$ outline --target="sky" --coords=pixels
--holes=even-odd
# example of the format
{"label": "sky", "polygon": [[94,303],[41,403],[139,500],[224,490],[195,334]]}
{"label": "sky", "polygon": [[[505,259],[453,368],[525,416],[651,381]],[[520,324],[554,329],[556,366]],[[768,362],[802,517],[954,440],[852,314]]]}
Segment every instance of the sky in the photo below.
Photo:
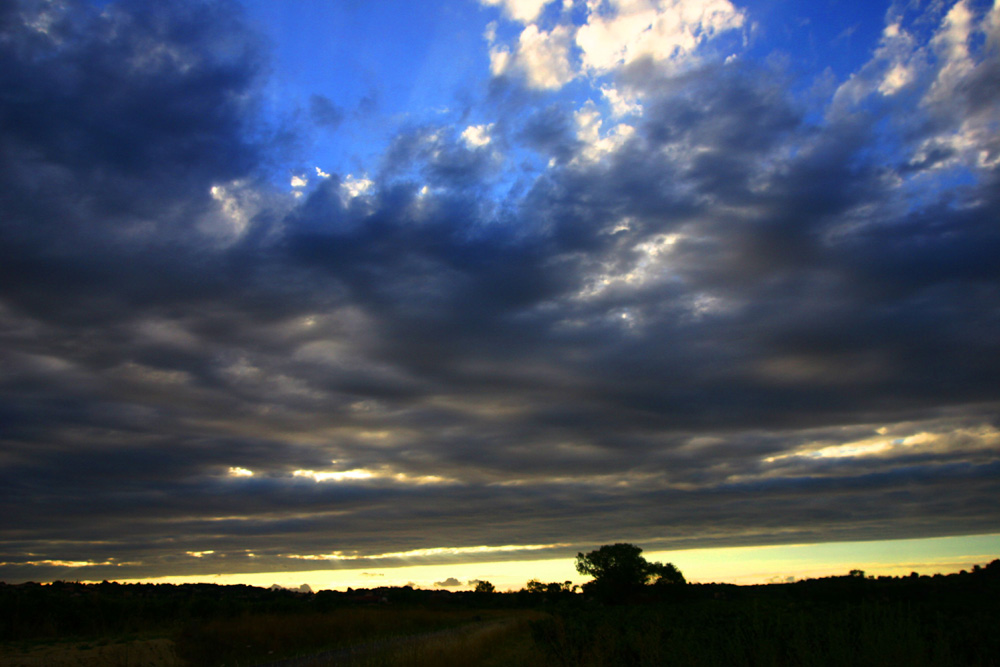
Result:
{"label": "sky", "polygon": [[629,541],[699,581],[760,582],[865,569],[872,572],[953,571],[1000,556],[1000,73],[1000,0],[873,2],[762,0],[455,0],[441,3],[230,0],[11,0],[0,4],[0,581],[200,580],[336,587],[409,583],[456,588],[490,577],[510,588],[530,578],[572,580],[574,554]]}

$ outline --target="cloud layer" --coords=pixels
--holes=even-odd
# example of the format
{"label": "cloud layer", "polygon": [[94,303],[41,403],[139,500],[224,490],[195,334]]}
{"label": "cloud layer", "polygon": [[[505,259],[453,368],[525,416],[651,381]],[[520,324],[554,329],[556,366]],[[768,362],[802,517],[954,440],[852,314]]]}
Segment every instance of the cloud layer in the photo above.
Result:
{"label": "cloud layer", "polygon": [[[231,3],[118,2],[99,12],[85,3],[7,3],[0,11],[0,495],[2,579],[104,578],[341,566],[567,554],[614,539],[659,548],[984,533],[996,530],[1000,471],[1000,195],[1000,10],[965,1],[919,14],[892,8],[871,61],[847,79],[805,78],[775,58],[761,63],[715,46],[747,26],[747,13],[727,2],[612,3],[606,7],[510,2],[494,12],[516,41],[489,34],[493,73],[473,114],[485,120],[414,125],[396,134],[370,172],[274,179],[290,143],[261,112],[266,50]],[[336,128],[345,116],[337,102],[317,94],[310,109],[314,122]]]}

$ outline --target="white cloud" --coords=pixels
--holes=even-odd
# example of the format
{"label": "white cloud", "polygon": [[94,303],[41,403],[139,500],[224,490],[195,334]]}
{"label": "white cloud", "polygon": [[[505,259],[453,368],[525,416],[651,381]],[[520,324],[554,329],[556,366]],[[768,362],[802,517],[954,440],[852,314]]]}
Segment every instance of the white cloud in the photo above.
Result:
{"label": "white cloud", "polygon": [[512,62],[512,57],[508,48],[504,46],[499,46],[490,49],[490,67],[491,75],[495,77],[500,76],[506,73]]}
{"label": "white cloud", "polygon": [[879,92],[885,95],[891,95],[895,93],[912,81],[914,77],[914,73],[913,68],[902,63],[896,63],[886,74],[878,88]]}
{"label": "white cloud", "polygon": [[852,113],[876,92],[885,97],[893,96],[906,88],[917,88],[921,96],[920,103],[911,110],[916,113],[929,113],[935,120],[926,126],[936,131],[916,144],[908,161],[911,166],[920,167],[909,176],[899,178],[900,185],[954,168],[991,169],[1000,162],[1000,142],[995,137],[995,111],[986,105],[978,109],[969,109],[968,97],[982,68],[990,67],[991,45],[1000,46],[1000,2],[983,16],[976,15],[966,0],[961,0],[949,8],[928,44],[920,44],[916,36],[920,32],[908,30],[901,15],[889,17],[877,50],[870,61],[838,88],[827,115],[832,119]]}
{"label": "white cloud", "polygon": [[[599,296],[612,288],[638,289],[667,275],[669,271],[669,262],[673,247],[682,236],[675,234],[659,234],[633,246],[632,253],[638,258],[631,266],[622,268],[608,266],[610,270],[594,277],[577,296],[585,299]],[[631,319],[635,313],[627,313],[621,319]]]}
{"label": "white cloud", "polygon": [[606,14],[598,14],[593,6],[587,22],[576,34],[576,44],[582,50],[583,67],[600,74],[644,57],[663,62],[669,61],[677,63],[689,57],[698,46],[722,32],[742,27],[745,15],[726,0],[611,0],[611,11]]}
{"label": "white cloud", "polygon": [[571,43],[571,35],[569,26],[560,26],[549,32],[541,31],[534,25],[528,25],[520,35],[516,57],[516,62],[524,72],[528,83],[532,88],[547,89],[558,89],[570,81],[575,76],[568,57]]}
{"label": "white cloud", "polygon": [[537,18],[543,8],[551,0],[480,0],[484,5],[491,6],[501,6],[506,14],[511,18],[525,24],[529,23]]}
{"label": "white cloud", "polygon": [[634,98],[628,98],[623,95],[613,86],[608,85],[601,88],[602,95],[607,101],[611,108],[613,117],[618,117],[641,114],[642,107],[638,100]]}
{"label": "white cloud", "polygon": [[988,49],[995,53],[1000,47],[1000,0],[994,0],[994,5],[984,21],[984,31],[987,36]]}
{"label": "white cloud", "polygon": [[348,175],[341,184],[341,196],[345,204],[352,199],[368,194],[374,185],[374,182],[365,176],[359,177]]}
{"label": "white cloud", "polygon": [[470,125],[462,132],[461,137],[470,149],[474,149],[483,147],[487,145],[491,142],[491,138],[490,133],[493,127],[493,123],[486,125]]}
{"label": "white cloud", "polygon": [[221,241],[235,242],[246,232],[249,222],[260,208],[259,196],[255,190],[243,181],[235,181],[211,186],[209,193],[216,204],[215,210],[201,220],[199,226],[200,230],[207,235],[215,237]]}
{"label": "white cloud", "polygon": [[809,443],[789,453],[771,456],[763,459],[766,464],[793,459],[832,459],[877,456],[900,456],[912,454],[916,451],[927,454],[951,451],[973,452],[978,451],[992,451],[1000,442],[1000,431],[987,424],[969,427],[959,427],[943,433],[925,430],[893,436],[887,436],[889,429],[881,428],[876,430],[878,437],[865,438],[844,443],[816,442]]}
{"label": "white cloud", "polygon": [[[990,80],[988,72],[995,62],[996,50],[1000,45],[1000,2],[996,2],[991,10],[978,20],[965,0],[961,0],[950,9],[931,42],[931,47],[940,64],[936,77],[922,103],[934,113],[945,130],[929,140],[927,145],[947,146],[955,156],[951,161],[970,168],[993,169],[1000,161],[1000,144],[996,131],[997,120],[996,105],[970,105],[970,91],[983,84],[974,82],[978,79]],[[982,36],[986,44],[974,51],[973,46]]]}
{"label": "white cloud", "polygon": [[[727,0],[611,0],[607,2],[590,1],[586,2],[587,22],[581,28],[567,22],[546,31],[533,22],[545,3],[510,0],[482,0],[490,4],[504,3],[508,15],[525,24],[516,45],[496,44],[496,24],[491,22],[484,35],[490,46],[490,67],[493,75],[498,76],[515,69],[522,71],[530,87],[554,91],[584,72],[600,75],[643,57],[676,64],[692,59],[694,51],[705,42],[726,31],[741,27],[745,16]],[[573,45],[580,49],[580,61],[574,63]],[[618,109],[624,115],[629,104],[621,99]]]}
{"label": "white cloud", "polygon": [[973,16],[965,0],[961,0],[953,6],[946,16],[939,30],[931,41],[931,46],[943,65],[938,72],[938,75],[929,92],[927,102],[946,102],[952,98],[957,88],[968,76],[975,67],[968,46],[973,30]]}
{"label": "white cloud", "polygon": [[635,133],[635,129],[630,125],[621,123],[602,135],[601,130],[603,122],[600,114],[592,103],[588,103],[574,114],[577,125],[577,138],[583,143],[584,147],[575,161],[594,162],[620,149]]}
{"label": "white cloud", "polygon": [[353,470],[330,472],[325,472],[310,470],[297,470],[293,472],[293,476],[298,477],[306,477],[312,479],[317,482],[355,480],[369,479],[375,476],[372,472],[362,469],[351,469]]}
{"label": "white cloud", "polygon": [[[95,561],[51,560],[26,561],[22,563],[16,563],[33,566],[43,566],[64,567],[77,568],[99,566],[120,566],[134,564],[126,562],[117,563],[114,558],[108,560],[99,562]],[[15,563],[3,562],[0,565],[9,565]]]}
{"label": "white cloud", "polygon": [[[366,480],[384,480],[400,484],[421,486],[432,484],[453,484],[457,480],[435,475],[414,475],[397,471],[387,466],[381,466],[374,469],[359,468],[341,471],[295,470],[292,476],[309,478],[317,482],[336,482]],[[372,439],[380,440],[390,436],[388,432],[378,432],[374,433],[356,432],[355,437],[363,440],[367,435]]]}
{"label": "white cloud", "polygon": [[920,65],[919,57],[920,53],[914,36],[902,26],[898,19],[887,24],[883,32],[879,45],[872,62],[877,64],[880,60],[884,65],[884,71],[877,85],[877,89],[882,95],[887,96],[893,95],[911,83],[916,79]]}
{"label": "white cloud", "polygon": [[290,182],[290,186],[294,188],[299,188],[304,187],[308,185],[308,180],[301,176],[297,175],[293,175]]}
{"label": "white cloud", "polygon": [[884,96],[892,96],[918,79],[921,69],[927,66],[926,55],[918,45],[915,36],[903,26],[901,16],[893,16],[888,19],[877,48],[871,60],[839,86],[835,92],[829,114],[832,119],[852,112],[854,107],[876,91]]}
{"label": "white cloud", "polygon": [[484,31],[483,36],[486,41],[491,45],[496,39],[497,21],[490,21],[487,25]]}

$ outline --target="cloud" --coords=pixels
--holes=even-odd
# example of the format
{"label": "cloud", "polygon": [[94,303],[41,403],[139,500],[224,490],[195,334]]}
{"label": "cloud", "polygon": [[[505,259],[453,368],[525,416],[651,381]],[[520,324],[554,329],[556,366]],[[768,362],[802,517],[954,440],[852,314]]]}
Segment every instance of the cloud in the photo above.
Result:
{"label": "cloud", "polygon": [[552,0],[480,0],[484,5],[491,6],[501,6],[509,17],[523,23],[528,23],[535,20],[545,5],[549,4]]}
{"label": "cloud", "polygon": [[679,63],[692,56],[700,45],[722,33],[740,28],[745,20],[744,14],[726,0],[655,0],[635,2],[612,1],[610,11],[606,13],[591,11],[586,22],[576,33],[576,43],[582,52],[581,58],[584,68],[597,72],[603,72],[647,58],[660,63]]}
{"label": "cloud", "polygon": [[490,132],[493,126],[491,125],[470,125],[462,132],[461,137],[470,149],[480,148],[487,145],[491,142]]}
{"label": "cloud", "polygon": [[328,98],[322,95],[315,94],[310,97],[310,104],[309,109],[312,119],[316,124],[326,128],[335,129],[343,122],[346,114],[344,109],[335,104]]}
{"label": "cloud", "polygon": [[651,62],[658,67],[674,70],[691,67],[701,62],[700,51],[709,42],[743,27],[746,15],[726,0],[662,0],[626,2],[616,0],[609,3],[588,3],[580,9],[585,19],[582,25],[572,19],[572,11],[563,11],[555,28],[544,29],[535,21],[543,3],[506,3],[508,16],[524,24],[515,47],[497,42],[495,23],[486,34],[490,49],[491,72],[495,78],[514,72],[522,73],[529,88],[555,91],[579,76],[599,77],[639,63]]}
{"label": "cloud", "polygon": [[[258,147],[247,139],[251,96],[262,62],[255,39],[241,26],[238,16],[217,5],[205,5],[187,12],[174,12],[172,3],[148,7],[113,5],[100,14],[86,4],[69,2],[43,10],[26,9],[6,23],[3,52],[5,101],[4,180],[19,193],[6,199],[15,229],[29,235],[42,200],[48,199],[46,214],[61,221],[61,239],[77,243],[82,226],[99,225],[110,233],[142,235],[144,226],[153,225],[161,233],[190,219],[190,209],[177,209],[177,197],[190,197],[189,206],[205,205],[213,183],[226,183],[247,175],[256,163]],[[43,19],[32,12],[43,12],[46,32],[31,27]],[[169,215],[162,207],[175,204]],[[50,190],[60,196],[44,197]]]}
{"label": "cloud", "polygon": [[299,586],[295,588],[290,588],[278,585],[279,584],[272,584],[269,588],[272,590],[289,590],[301,593],[313,593],[312,589],[309,585],[304,583]]}
{"label": "cloud", "polygon": [[443,581],[433,583],[435,586],[445,588],[462,586],[462,582],[457,579],[453,577],[449,577]]}
{"label": "cloud", "polygon": [[494,47],[490,52],[491,70],[494,76],[500,76],[514,70],[522,72],[529,87],[546,90],[558,89],[570,81],[575,76],[570,61],[571,32],[569,26],[559,26],[550,31],[540,30],[536,25],[532,24],[524,28],[519,37],[516,49],[512,52],[505,46]]}
{"label": "cloud", "polygon": [[[259,90],[263,48],[228,4],[112,4],[104,13],[68,2],[44,17],[25,11],[7,16],[0,52],[5,109],[0,164],[0,439],[0,510],[8,520],[0,550],[0,576],[8,580],[309,569],[471,559],[567,557],[601,542],[627,540],[662,549],[992,532],[997,524],[998,279],[996,107],[994,59],[996,12],[938,13],[925,35],[926,14],[894,16],[870,62],[825,96],[776,64],[706,58],[679,69],[626,40],[613,85],[598,80],[588,101],[563,97],[572,31],[567,24],[530,33],[543,42],[559,34],[558,57],[531,74],[560,83],[487,99],[465,117],[413,124],[396,133],[377,163],[288,189],[290,168],[271,186],[262,173],[287,147],[261,129]],[[675,17],[697,46],[739,26],[729,4],[645,6]]]}

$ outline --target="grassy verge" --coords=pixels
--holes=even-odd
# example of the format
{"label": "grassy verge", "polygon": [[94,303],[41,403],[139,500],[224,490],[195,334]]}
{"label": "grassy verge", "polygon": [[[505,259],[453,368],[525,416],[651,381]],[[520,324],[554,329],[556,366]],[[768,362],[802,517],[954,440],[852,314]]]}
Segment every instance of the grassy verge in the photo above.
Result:
{"label": "grassy verge", "polygon": [[418,637],[411,641],[402,642],[396,646],[364,656],[351,663],[359,667],[454,667],[473,665],[488,667],[532,667],[543,664],[544,656],[535,642],[530,627],[532,623],[548,616],[532,610],[509,614],[502,618],[482,622],[425,637]]}
{"label": "grassy verge", "polygon": [[[484,610],[441,610],[414,608],[354,608],[304,614],[260,614],[212,620],[189,624],[174,637],[178,656],[192,665],[254,665],[296,656],[308,656],[327,651],[367,645],[395,646],[400,639],[434,634],[443,639],[451,634],[443,635],[442,631],[456,630],[454,637],[477,634],[457,632],[462,627],[482,627],[482,637],[465,643],[482,645],[502,630],[511,634],[518,629],[527,633],[527,626],[512,623],[515,612]],[[400,664],[395,661],[382,664]]]}
{"label": "grassy verge", "polygon": [[729,602],[702,601],[630,607],[568,608],[533,627],[534,636],[545,655],[540,664],[578,667],[657,666],[666,664],[692,667],[720,665],[738,666],[869,666],[897,665],[937,667],[952,665],[999,665],[1000,651],[994,624],[996,616],[941,614],[929,607],[915,608],[906,603],[873,601],[803,604],[799,602],[746,600]]}
{"label": "grassy verge", "polygon": [[0,665],[7,667],[125,667],[182,667],[183,663],[175,652],[173,641],[165,636],[131,636],[110,638],[74,639],[59,640],[51,639],[20,642],[7,642],[0,646]]}

